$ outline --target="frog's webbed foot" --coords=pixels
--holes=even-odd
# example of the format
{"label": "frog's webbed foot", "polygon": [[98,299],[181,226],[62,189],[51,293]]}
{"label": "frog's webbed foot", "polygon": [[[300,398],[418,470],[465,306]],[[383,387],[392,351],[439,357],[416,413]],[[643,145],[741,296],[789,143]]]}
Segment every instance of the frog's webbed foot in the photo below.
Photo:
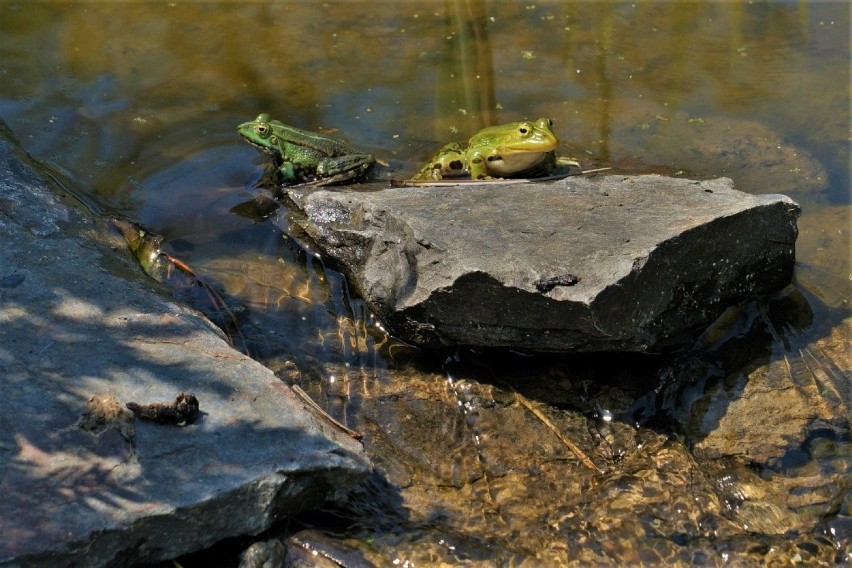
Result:
{"label": "frog's webbed foot", "polygon": [[556,164],[559,166],[568,166],[580,168],[581,164],[576,160],[571,158],[563,157],[558,157],[556,160]]}
{"label": "frog's webbed foot", "polygon": [[422,169],[415,175],[411,178],[412,180],[425,181],[438,181],[443,179],[442,171],[439,164],[435,164],[431,167],[425,167]]}
{"label": "frog's webbed foot", "polygon": [[[477,152],[470,156],[469,155],[468,163],[468,167],[471,180],[487,180],[492,178],[489,176],[486,164],[486,157]],[[494,156],[489,159],[494,159]]]}

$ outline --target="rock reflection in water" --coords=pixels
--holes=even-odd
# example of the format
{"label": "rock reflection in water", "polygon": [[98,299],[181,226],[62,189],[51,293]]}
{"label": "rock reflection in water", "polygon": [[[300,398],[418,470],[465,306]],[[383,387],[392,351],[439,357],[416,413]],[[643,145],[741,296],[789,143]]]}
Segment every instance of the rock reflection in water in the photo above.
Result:
{"label": "rock reflection in water", "polygon": [[[627,563],[722,564],[731,559],[769,563],[794,558],[809,563],[833,563],[851,553],[849,537],[852,454],[849,425],[849,319],[841,324],[811,310],[820,303],[792,287],[783,293],[730,310],[700,338],[693,351],[662,356],[531,356],[461,351],[445,359],[412,349],[386,335],[339,275],[290,243],[281,251],[292,255],[247,255],[205,267],[241,297],[262,358],[286,381],[301,386],[335,418],[361,434],[375,466],[374,476],[353,491],[347,503],[304,518],[288,530],[303,526],[324,532],[325,547],[335,540],[347,550],[354,549],[369,563],[541,565]],[[605,472],[595,473],[553,432],[553,426]],[[826,329],[820,341],[810,342],[813,333],[816,320]]]}

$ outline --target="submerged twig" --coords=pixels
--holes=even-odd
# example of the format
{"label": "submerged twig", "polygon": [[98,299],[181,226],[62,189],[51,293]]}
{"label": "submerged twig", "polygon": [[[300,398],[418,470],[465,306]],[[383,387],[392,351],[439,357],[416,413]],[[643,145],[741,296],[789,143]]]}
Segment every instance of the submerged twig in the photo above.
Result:
{"label": "submerged twig", "polygon": [[603,470],[596,466],[592,460],[573,442],[558,429],[540,410],[536,408],[524,397],[519,393],[513,389],[516,400],[532,413],[538,419],[550,429],[562,443],[568,447],[578,458],[585,466],[599,474],[604,474]]}
{"label": "submerged twig", "polygon": [[[234,331],[242,341],[246,354],[248,354],[248,345],[234,313],[230,310],[221,294],[202,277],[197,274],[191,267],[181,260],[167,253],[160,251],[160,255],[194,280],[206,293],[214,310],[224,312],[230,320]],[[234,339],[228,329],[221,327],[230,345],[237,348]]]}
{"label": "submerged twig", "polygon": [[849,381],[838,367],[817,347],[805,348],[799,350],[801,359],[805,367],[810,373],[820,395],[834,404],[846,409],[848,418],[850,413],[849,402]]}
{"label": "submerged twig", "polygon": [[292,390],[307,404],[313,409],[318,412],[320,416],[336,427],[344,432],[351,437],[357,440],[361,440],[363,435],[349,428],[331,416],[324,410],[302,389],[298,385],[290,385]]}

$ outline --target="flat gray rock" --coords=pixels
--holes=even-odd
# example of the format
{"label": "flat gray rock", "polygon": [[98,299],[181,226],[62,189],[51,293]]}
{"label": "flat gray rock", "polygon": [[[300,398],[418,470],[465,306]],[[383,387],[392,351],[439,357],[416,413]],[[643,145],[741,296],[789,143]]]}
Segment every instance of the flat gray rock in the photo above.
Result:
{"label": "flat gray rock", "polygon": [[781,288],[792,280],[799,205],[782,195],[751,195],[737,191],[729,178],[699,181],[650,175],[638,176],[613,175],[591,179],[576,177],[550,182],[419,187],[318,190],[290,189],[288,195],[303,214],[294,218],[320,249],[340,266],[380,319],[399,337],[423,346],[440,347],[460,345],[550,351],[650,350],[676,340],[700,324],[711,321],[728,305],[750,295]]}
{"label": "flat gray rock", "polygon": [[[219,331],[201,315],[162,296],[140,271],[94,238],[104,230],[100,220],[82,214],[65,195],[56,192],[30,160],[9,141],[9,134],[0,122],[0,349],[0,566],[119,566],[149,563],[200,549],[226,537],[262,532],[275,520],[341,496],[370,470],[361,445],[306,409],[301,399],[266,368],[230,348]],[[133,419],[125,403],[172,402],[181,390],[196,395],[202,412],[195,423],[183,427]]]}

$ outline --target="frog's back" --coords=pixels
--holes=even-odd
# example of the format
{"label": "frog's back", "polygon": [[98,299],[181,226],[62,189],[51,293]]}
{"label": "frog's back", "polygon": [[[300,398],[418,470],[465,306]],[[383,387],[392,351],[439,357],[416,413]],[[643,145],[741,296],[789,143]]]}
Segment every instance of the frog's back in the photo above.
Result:
{"label": "frog's back", "polygon": [[341,141],[316,132],[312,132],[287,125],[278,120],[274,120],[269,123],[274,125],[279,129],[283,129],[287,131],[287,135],[284,142],[295,148],[300,148],[308,151],[307,153],[313,154],[312,150],[319,154],[331,157],[341,156],[357,152],[352,147]]}

